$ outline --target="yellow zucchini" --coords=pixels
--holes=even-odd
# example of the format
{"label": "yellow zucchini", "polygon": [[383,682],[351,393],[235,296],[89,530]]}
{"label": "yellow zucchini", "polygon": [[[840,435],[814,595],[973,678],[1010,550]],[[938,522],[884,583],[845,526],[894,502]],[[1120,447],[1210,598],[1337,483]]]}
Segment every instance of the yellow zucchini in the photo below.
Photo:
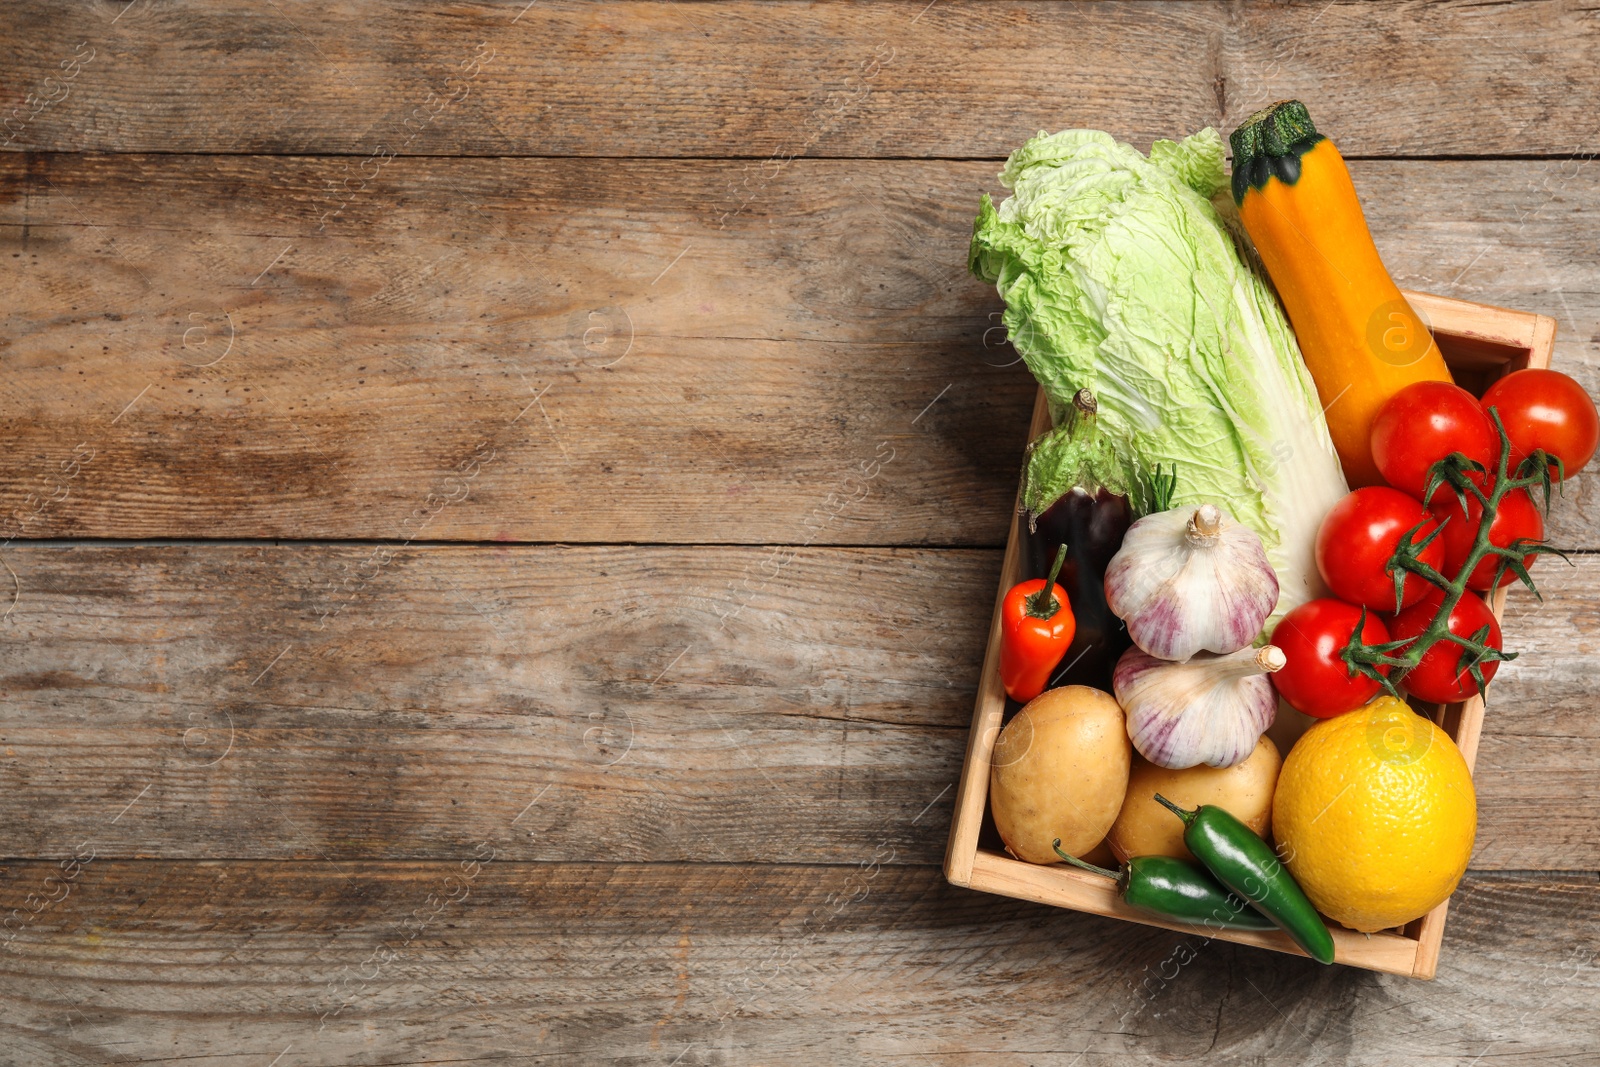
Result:
{"label": "yellow zucchini", "polygon": [[1303,103],[1284,100],[1252,115],[1232,134],[1233,164],[1232,189],[1243,222],[1284,305],[1325,410],[1330,435],[1351,487],[1383,483],[1371,456],[1370,429],[1377,410],[1393,393],[1418,380],[1452,381],[1433,336],[1400,293],[1377,252],[1344,161],[1333,142],[1317,132]]}

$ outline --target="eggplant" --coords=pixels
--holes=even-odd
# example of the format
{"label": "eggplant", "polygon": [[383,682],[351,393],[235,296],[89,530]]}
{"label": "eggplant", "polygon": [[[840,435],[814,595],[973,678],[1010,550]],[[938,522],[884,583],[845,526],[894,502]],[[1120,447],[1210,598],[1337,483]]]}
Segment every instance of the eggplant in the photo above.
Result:
{"label": "eggplant", "polygon": [[1109,610],[1104,591],[1104,573],[1135,516],[1129,499],[1102,486],[1090,491],[1075,485],[1032,521],[1025,541],[1024,564],[1026,578],[1045,578],[1060,546],[1067,545],[1067,555],[1057,582],[1065,590],[1076,620],[1076,633],[1048,687],[1084,685],[1110,692],[1113,666],[1131,643],[1125,624]]}
{"label": "eggplant", "polygon": [[1104,573],[1134,519],[1164,508],[1163,499],[1170,499],[1173,475],[1143,472],[1132,452],[1103,434],[1096,424],[1096,402],[1090,389],[1078,390],[1069,419],[1030,444],[1024,477],[1023,504],[1027,527],[1023,548],[1024,578],[1046,578],[1059,546],[1067,545],[1067,554],[1058,583],[1066,592],[1076,620],[1076,634],[1049,686],[1081,684],[1110,692],[1113,667],[1131,642],[1124,623],[1109,610],[1104,591]]}

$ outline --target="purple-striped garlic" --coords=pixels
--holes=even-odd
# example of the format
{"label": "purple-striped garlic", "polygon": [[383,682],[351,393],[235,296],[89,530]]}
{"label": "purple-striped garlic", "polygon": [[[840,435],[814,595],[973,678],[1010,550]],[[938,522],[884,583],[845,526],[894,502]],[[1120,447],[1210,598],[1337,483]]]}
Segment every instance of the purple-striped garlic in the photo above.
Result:
{"label": "purple-striped garlic", "polygon": [[1174,770],[1201,765],[1228,767],[1247,759],[1274,718],[1278,697],[1267,675],[1284,667],[1286,655],[1274,645],[1246,648],[1224,655],[1201,654],[1181,663],[1156,658],[1135,647],[1125,651],[1113,673],[1114,696],[1126,712],[1127,731],[1134,747],[1153,764]]}
{"label": "purple-striped garlic", "polygon": [[1105,591],[1109,609],[1126,623],[1131,640],[1141,649],[1162,660],[1184,660],[1199,652],[1230,653],[1252,644],[1277,602],[1280,587],[1258,535],[1248,527],[1234,521],[1218,507],[1210,503],[1147,515],[1133,523],[1105,573]]}

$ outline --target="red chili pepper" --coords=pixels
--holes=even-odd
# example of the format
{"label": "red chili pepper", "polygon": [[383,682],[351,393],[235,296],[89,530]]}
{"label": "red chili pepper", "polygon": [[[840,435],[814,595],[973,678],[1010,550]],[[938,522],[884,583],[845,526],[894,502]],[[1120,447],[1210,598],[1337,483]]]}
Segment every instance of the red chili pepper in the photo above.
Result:
{"label": "red chili pepper", "polygon": [[1003,602],[1000,671],[1005,691],[1012,699],[1025,703],[1044,691],[1053,672],[1075,636],[1076,624],[1065,590],[1055,583],[1067,551],[1064,544],[1058,551],[1048,579],[1032,579],[1019,583],[1008,592]]}

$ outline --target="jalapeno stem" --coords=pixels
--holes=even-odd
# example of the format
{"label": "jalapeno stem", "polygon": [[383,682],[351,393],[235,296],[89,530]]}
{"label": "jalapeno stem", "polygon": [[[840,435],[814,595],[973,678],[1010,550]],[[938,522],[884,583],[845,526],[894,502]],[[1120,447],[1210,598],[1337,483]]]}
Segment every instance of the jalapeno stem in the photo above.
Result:
{"label": "jalapeno stem", "polygon": [[1158,793],[1153,798],[1185,823],[1184,844],[1222,885],[1232,890],[1283,931],[1313,958],[1326,965],[1334,961],[1336,950],[1331,934],[1300,886],[1263,838],[1225,809],[1215,805],[1201,805],[1194,811],[1184,810]]}
{"label": "jalapeno stem", "polygon": [[1067,853],[1060,846],[1060,838],[1053,840],[1053,848],[1058,855],[1068,863],[1087,871],[1120,881],[1121,873],[1090,864]]}
{"label": "jalapeno stem", "polygon": [[1188,811],[1179,807],[1163,796],[1158,793],[1154,795],[1154,799],[1178,816],[1186,826],[1191,825],[1198,815],[1198,811]]}

